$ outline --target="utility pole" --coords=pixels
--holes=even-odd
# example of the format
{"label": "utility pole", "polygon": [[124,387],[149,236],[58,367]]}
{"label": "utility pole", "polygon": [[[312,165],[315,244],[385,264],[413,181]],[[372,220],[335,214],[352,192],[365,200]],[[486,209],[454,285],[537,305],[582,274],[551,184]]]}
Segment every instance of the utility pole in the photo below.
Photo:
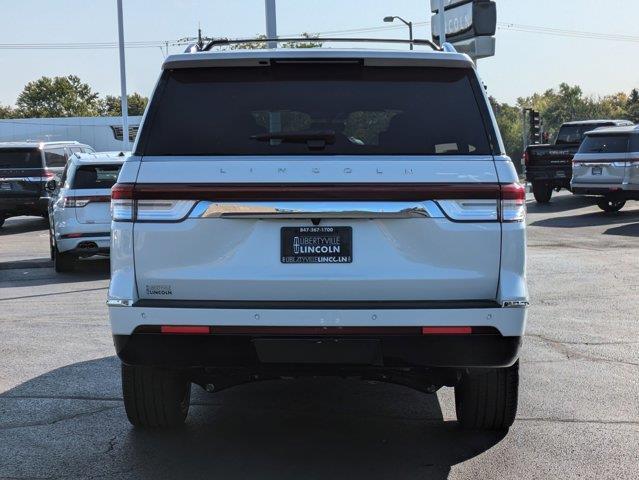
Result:
{"label": "utility pole", "polygon": [[[276,0],[265,0],[265,7],[266,29],[266,38],[277,38],[276,9]],[[277,48],[277,42],[272,41],[267,43],[267,47],[271,49]]]}
{"label": "utility pole", "polygon": [[524,108],[522,111],[522,132],[523,148],[524,152],[527,149],[528,145],[527,124],[527,113],[528,109]]}
{"label": "utility pole", "polygon": [[439,14],[440,46],[443,46],[446,41],[446,31],[445,8],[445,0],[439,0]]}
{"label": "utility pole", "polygon": [[122,0],[117,0],[118,27],[119,41],[120,80],[121,84],[121,107],[123,134],[123,150],[127,151],[130,150],[129,145],[130,142],[129,137],[128,114],[128,104],[126,80],[125,53],[123,19],[123,15]]}

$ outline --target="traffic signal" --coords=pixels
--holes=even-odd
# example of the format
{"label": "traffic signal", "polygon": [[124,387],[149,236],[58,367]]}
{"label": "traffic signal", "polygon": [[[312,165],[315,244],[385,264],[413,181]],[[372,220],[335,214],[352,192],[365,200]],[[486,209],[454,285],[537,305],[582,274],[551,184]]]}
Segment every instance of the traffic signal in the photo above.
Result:
{"label": "traffic signal", "polygon": [[530,109],[530,140],[532,144],[541,144],[541,119],[540,112]]}

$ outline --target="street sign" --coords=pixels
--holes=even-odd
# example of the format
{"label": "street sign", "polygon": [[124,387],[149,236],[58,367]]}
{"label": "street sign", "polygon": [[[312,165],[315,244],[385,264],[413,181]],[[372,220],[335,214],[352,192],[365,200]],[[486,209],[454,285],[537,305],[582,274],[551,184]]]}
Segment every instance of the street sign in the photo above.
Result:
{"label": "street sign", "polygon": [[467,54],[468,55],[475,60],[494,56],[496,49],[496,41],[495,37],[484,36],[461,41],[454,44],[455,48],[458,52]]}
{"label": "street sign", "polygon": [[[444,0],[444,6],[445,10],[447,10],[452,7],[466,3],[468,3],[473,0]],[[431,11],[434,13],[438,12],[440,0],[430,0],[431,4]]]}
{"label": "street sign", "polygon": [[[445,0],[451,7],[445,7],[444,17],[445,19],[445,25],[446,41],[453,44],[460,41],[485,36],[489,37],[494,35],[496,31],[497,18],[496,11],[496,2],[488,0],[474,0],[463,2],[459,0]],[[442,13],[438,11],[432,18],[431,24],[432,36],[435,42],[439,43],[440,21],[440,16]],[[434,3],[439,4],[439,0],[431,0],[431,9]]]}

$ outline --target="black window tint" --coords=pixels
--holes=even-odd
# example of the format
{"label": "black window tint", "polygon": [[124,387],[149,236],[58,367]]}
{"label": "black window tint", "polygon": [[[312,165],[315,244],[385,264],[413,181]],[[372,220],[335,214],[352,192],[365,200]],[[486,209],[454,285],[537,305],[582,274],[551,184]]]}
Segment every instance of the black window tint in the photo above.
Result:
{"label": "black window tint", "polygon": [[0,149],[0,168],[3,169],[13,168],[17,169],[28,168],[42,168],[41,150],[36,149],[3,148],[5,149]]}
{"label": "black window tint", "polygon": [[580,144],[583,140],[586,133],[601,127],[614,125],[610,123],[602,123],[600,124],[574,125],[569,125],[561,127],[556,140],[556,144]]}
{"label": "black window tint", "polygon": [[48,167],[52,168],[59,167],[65,167],[68,159],[66,152],[64,148],[53,148],[51,149],[45,149],[45,162]]}
{"label": "black window tint", "polygon": [[630,136],[630,146],[629,151],[635,153],[639,153],[639,134],[635,134]]}
{"label": "black window tint", "polygon": [[72,189],[107,189],[112,187],[117,181],[118,174],[120,169],[120,165],[84,165],[77,168],[74,175]]}
{"label": "black window tint", "polygon": [[605,136],[601,135],[587,135],[580,148],[579,153],[587,154],[596,153],[628,153],[629,138],[628,135],[609,135]]}
{"label": "black window tint", "polygon": [[153,99],[155,112],[145,124],[138,154],[153,155],[336,155],[430,155],[488,155],[492,153],[481,111],[473,90],[474,77],[471,70],[439,68],[394,68],[364,67],[354,63],[341,65],[321,64],[278,64],[268,67],[185,69],[165,72],[165,84]]}

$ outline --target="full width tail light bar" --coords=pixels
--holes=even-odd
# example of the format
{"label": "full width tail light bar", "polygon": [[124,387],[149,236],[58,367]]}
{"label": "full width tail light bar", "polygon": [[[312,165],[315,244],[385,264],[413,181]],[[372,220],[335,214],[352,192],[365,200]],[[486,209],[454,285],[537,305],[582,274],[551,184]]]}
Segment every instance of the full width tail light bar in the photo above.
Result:
{"label": "full width tail light bar", "polygon": [[435,201],[450,220],[461,222],[487,222],[491,221],[518,222],[525,220],[525,187],[519,184],[475,183],[443,184],[419,183],[295,184],[117,184],[112,188],[111,203],[113,221],[177,222],[185,219],[193,209],[198,201],[241,202],[332,201],[336,202],[343,201]]}

